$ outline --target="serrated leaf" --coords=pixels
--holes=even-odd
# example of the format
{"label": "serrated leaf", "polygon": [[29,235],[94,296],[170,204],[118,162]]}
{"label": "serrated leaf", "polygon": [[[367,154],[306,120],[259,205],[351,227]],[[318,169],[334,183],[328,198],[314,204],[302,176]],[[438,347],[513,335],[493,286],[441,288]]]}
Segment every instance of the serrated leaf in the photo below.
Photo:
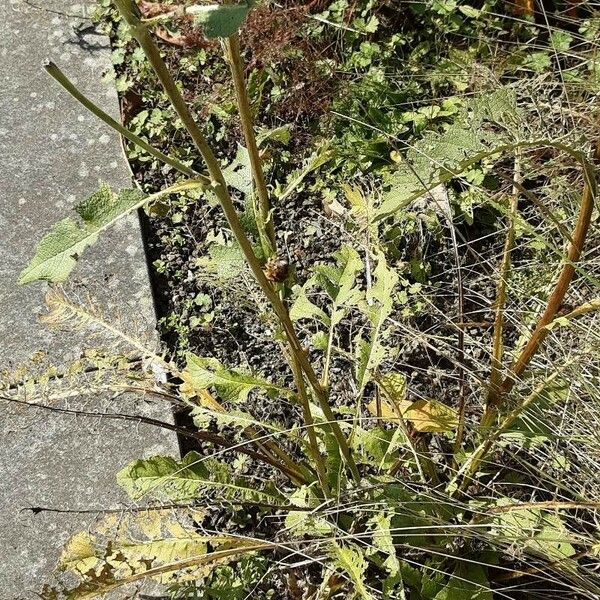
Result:
{"label": "serrated leaf", "polygon": [[190,452],[180,461],[164,456],[157,456],[147,459],[134,461],[118,473],[117,481],[134,501],[151,494],[176,502],[186,502],[202,497],[203,492],[216,491],[222,498],[232,501],[258,501],[272,503],[280,500],[281,496],[273,486],[257,487],[242,477],[234,476],[231,466],[203,456],[195,452]]}
{"label": "serrated leaf", "polygon": [[225,245],[214,243],[209,248],[208,255],[198,259],[197,265],[216,277],[219,280],[224,282],[239,278],[243,273],[246,267],[246,263],[242,252],[237,244]]}
{"label": "serrated leaf", "polygon": [[251,375],[240,370],[226,370],[217,359],[199,357],[190,353],[187,357],[187,364],[185,372],[189,378],[189,383],[199,390],[214,387],[220,397],[225,400],[236,403],[246,401],[251,390],[260,389],[268,393],[288,393],[288,391],[263,379]]}
{"label": "serrated leaf", "polygon": [[373,549],[381,552],[385,554],[386,558],[383,565],[391,577],[397,576],[400,571],[400,564],[396,554],[396,550],[391,531],[391,516],[380,512],[367,521],[369,526],[372,531],[372,541]]}
{"label": "serrated leaf", "polygon": [[330,326],[330,319],[324,311],[312,302],[309,299],[306,293],[307,285],[306,287],[301,288],[293,304],[290,309],[290,318],[294,321],[302,319],[316,319],[326,326]]}
{"label": "serrated leaf", "polygon": [[501,136],[488,128],[481,126],[486,122],[515,124],[519,115],[513,90],[505,87],[488,94],[483,94],[465,103],[455,124],[440,132],[427,132],[407,151],[405,156],[396,155],[397,170],[391,174],[386,183],[390,189],[383,195],[381,204],[376,208],[374,220],[377,221],[407,207],[414,201],[427,195],[437,186],[448,182],[484,159],[510,149],[514,140],[508,136]]}
{"label": "serrated leaf", "polygon": [[251,1],[239,4],[211,5],[195,5],[187,7],[187,12],[193,15],[195,24],[202,26],[204,33],[207,38],[225,38],[234,35],[244,22],[252,5]]}
{"label": "serrated leaf", "polygon": [[370,339],[365,339],[360,335],[354,340],[355,354],[355,379],[361,395],[364,389],[371,380],[374,372],[383,361],[387,354],[387,348],[381,344],[378,335],[374,336]]}
{"label": "serrated leaf", "polygon": [[374,597],[367,588],[365,575],[368,563],[362,551],[357,547],[353,545],[348,545],[342,546],[335,542],[332,544],[333,552],[333,557],[336,565],[343,570],[353,584],[356,594],[364,600],[374,600]]}
{"label": "serrated leaf", "polygon": [[[505,542],[517,542],[520,548],[533,555],[542,556],[551,561],[565,561],[576,554],[576,550],[570,542],[568,531],[559,514],[546,513],[536,509],[516,509],[502,513],[494,517],[493,522],[497,529],[492,530]],[[497,506],[509,506],[512,502],[507,498],[503,498],[498,501]]]}
{"label": "serrated leaf", "polygon": [[[290,510],[285,519],[285,527],[296,535],[326,536],[332,534],[333,530],[332,526],[325,517],[320,516],[318,512]],[[314,508],[318,507],[321,501],[313,488],[308,486],[301,486],[288,496],[288,502],[292,505],[298,507]]]}
{"label": "serrated leaf", "polygon": [[110,515],[97,522],[89,532],[77,534],[67,543],[58,567],[70,574],[67,584],[44,588],[44,598],[68,598],[72,600],[95,598],[134,582],[150,578],[164,584],[172,584],[195,580],[207,576],[215,564],[227,562],[242,554],[258,550],[269,545],[247,541],[224,535],[203,535],[197,532],[195,522],[204,516],[203,511],[175,509],[167,511],[148,508],[142,512],[118,515]]}
{"label": "serrated leaf", "polygon": [[452,575],[445,586],[435,595],[434,600],[493,600],[493,593],[490,587],[485,566],[477,564],[464,562],[459,561]]}
{"label": "serrated leaf", "polygon": [[198,180],[188,180],[146,197],[137,190],[123,190],[116,194],[105,184],[97,191],[74,208],[83,221],[79,224],[69,218],[57,223],[52,231],[42,239],[31,262],[21,273],[17,282],[21,285],[41,280],[57,283],[64,282],[75,266],[79,255],[97,240],[98,235],[117,221],[146,203],[154,201],[170,194],[205,187],[205,182]]}
{"label": "serrated leaf", "polygon": [[[236,189],[246,196],[248,196],[252,193],[253,187],[250,159],[248,150],[243,146],[238,144],[236,155],[234,159],[228,166],[223,169],[223,175],[228,185]],[[225,4],[222,8],[226,8]]]}
{"label": "serrated leaf", "polygon": [[83,220],[82,226],[68,218],[56,224],[53,230],[42,239],[31,262],[21,273],[17,282],[21,285],[41,280],[57,283],[65,281],[74,267],[80,254],[97,240],[99,233],[121,217],[143,204],[145,198],[138,190],[124,190],[115,195],[107,185],[102,185],[100,189],[75,208]]}
{"label": "serrated leaf", "polygon": [[360,333],[355,340],[355,350],[356,364],[355,371],[360,396],[371,379],[374,371],[378,368],[387,355],[388,350],[382,343],[387,334],[383,326],[393,307],[393,293],[398,281],[398,276],[396,272],[388,267],[384,255],[379,253],[376,267],[374,271],[374,284],[367,290],[365,300],[358,305],[368,318],[372,327],[369,339],[365,340]]}
{"label": "serrated leaf", "polygon": [[355,290],[356,276],[363,268],[363,264],[356,250],[349,246],[344,246],[333,255],[336,261],[336,266],[323,265],[319,265],[316,269],[318,283],[321,285],[335,305],[350,304],[358,300],[358,290]]}

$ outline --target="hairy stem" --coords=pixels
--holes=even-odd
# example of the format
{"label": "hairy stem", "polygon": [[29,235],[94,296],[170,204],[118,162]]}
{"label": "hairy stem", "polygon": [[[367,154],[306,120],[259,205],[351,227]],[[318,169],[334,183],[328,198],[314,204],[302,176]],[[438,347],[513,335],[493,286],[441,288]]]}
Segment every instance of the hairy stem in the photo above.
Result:
{"label": "hairy stem", "polygon": [[[552,383],[559,375],[560,371],[555,371],[548,377],[526,398],[503,419],[498,428],[493,431],[474,451],[456,474],[448,486],[449,490],[452,495],[462,492],[470,484],[472,475],[476,473],[492,448],[495,441],[512,426],[519,416],[530,406],[539,399],[540,395],[544,392],[548,385]],[[460,480],[460,485],[456,485]]]}
{"label": "hairy stem", "polygon": [[229,63],[234,84],[240,120],[250,160],[252,175],[255,185],[258,198],[258,224],[261,237],[266,255],[277,254],[275,230],[271,214],[270,201],[254,131],[253,120],[246,85],[238,35],[236,34],[227,39],[225,43],[227,59]]}
{"label": "hairy stem", "polygon": [[330,498],[330,493],[325,464],[319,448],[314,426],[314,421],[310,407],[310,405],[306,390],[304,379],[300,366],[293,355],[290,358],[290,364],[292,369],[295,382],[303,413],[303,417],[306,425],[308,434],[310,451],[315,464],[320,485],[326,498]]}

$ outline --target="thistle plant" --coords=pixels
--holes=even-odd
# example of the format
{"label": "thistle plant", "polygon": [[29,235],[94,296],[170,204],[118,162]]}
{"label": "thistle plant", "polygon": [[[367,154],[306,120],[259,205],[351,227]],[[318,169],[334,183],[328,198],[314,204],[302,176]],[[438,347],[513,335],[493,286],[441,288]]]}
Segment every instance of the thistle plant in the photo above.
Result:
{"label": "thistle plant", "polygon": [[[172,194],[191,192],[216,199],[264,302],[274,338],[287,361],[290,375],[283,381],[223,365],[214,358],[189,354],[184,366],[167,360],[77,303],[57,287],[48,294],[49,323],[62,326],[69,322],[103,329],[131,348],[136,358],[169,372],[169,382],[158,385],[149,371],[131,376],[129,358],[120,387],[186,404],[199,429],[174,426],[169,419],[141,419],[216,448],[213,456],[192,452],[181,458],[159,456],[133,462],[118,473],[117,480],[134,502],[151,499],[156,503],[119,515],[109,510],[92,530],[75,535],[65,547],[59,567],[77,580],[45,586],[42,598],[91,598],[150,579],[173,587],[175,594],[196,582],[205,589],[216,588],[246,560],[260,571],[263,561],[280,572],[292,591],[304,566],[310,564],[306,597],[408,598],[438,600],[486,600],[505,595],[508,577],[550,578],[556,589],[570,588],[582,597],[598,597],[600,582],[591,570],[600,543],[596,527],[578,528],[568,511],[599,508],[576,491],[562,501],[521,503],[492,490],[494,452],[507,450],[502,437],[512,432],[533,406],[565,403],[574,366],[567,362],[536,381],[529,393],[528,367],[550,332],[596,311],[599,303],[593,300],[557,317],[581,255],[591,220],[596,190],[595,167],[571,140],[525,139],[514,135],[515,98],[507,88],[464,104],[462,119],[442,133],[433,133],[401,158],[387,194],[374,200],[352,185],[344,190],[357,231],[367,232],[370,243],[363,256],[352,246],[343,246],[328,265],[316,265],[313,276],[292,291],[284,270],[273,276],[273,266],[280,258],[269,190],[255,136],[238,35],[252,4],[185,5],[144,20],[134,0],[112,0],[148,60],[204,165],[199,171],[152,147],[83,96],[54,63],[45,69],[73,97],[121,135],[182,175],[181,181],[148,197],[133,189],[116,193],[104,186],[76,208],[81,222],[66,218],[45,237],[19,281],[64,283],[83,251],[120,217]],[[509,156],[519,165],[525,153],[542,147],[564,153],[579,166],[585,179],[576,225],[546,306],[511,365],[505,365],[503,345],[504,308],[518,213],[519,167],[515,167],[513,196],[505,202],[508,229],[497,287],[491,373],[479,376],[483,408],[474,424],[466,419],[474,410],[462,400],[459,409],[434,399],[410,399],[404,374],[389,367],[400,280],[380,236],[382,226],[416,199],[434,196],[434,191],[475,165]],[[164,61],[152,34],[153,25],[191,15],[206,37],[220,38],[230,70],[253,183],[252,205],[257,234],[253,239],[236,207],[226,169],[221,165]],[[298,406],[303,420],[287,428],[252,415],[252,399],[259,395]],[[337,406],[331,396],[331,363],[338,356],[352,364],[354,406]],[[235,524],[251,510],[280,526],[248,533],[242,527],[216,531],[209,508],[217,500]],[[242,457],[267,475],[260,486],[219,456],[226,453]],[[358,315],[363,325],[352,341],[352,352],[335,341],[349,315]],[[201,427],[209,421],[240,432],[243,442]],[[522,467],[517,455],[502,475],[508,483]],[[300,332],[307,322],[313,324],[312,353]],[[114,414],[114,418],[136,419],[134,415]]]}

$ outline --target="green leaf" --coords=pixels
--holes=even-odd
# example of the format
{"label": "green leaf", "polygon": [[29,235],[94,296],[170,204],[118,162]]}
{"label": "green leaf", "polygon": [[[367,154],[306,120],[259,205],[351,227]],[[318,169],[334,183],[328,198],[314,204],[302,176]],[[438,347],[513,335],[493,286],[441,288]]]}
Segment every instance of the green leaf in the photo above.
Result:
{"label": "green leaf", "polygon": [[334,157],[334,153],[326,143],[313,152],[302,167],[290,174],[283,189],[278,185],[275,191],[275,194],[281,202],[293,193],[300,188],[304,180],[311,172],[315,171],[328,162]]}
{"label": "green leaf", "polygon": [[228,185],[238,190],[246,196],[248,196],[252,193],[253,187],[250,159],[248,150],[243,146],[238,144],[236,155],[234,159],[228,166],[223,169],[223,175]]}
{"label": "green leaf", "polygon": [[566,402],[570,388],[570,382],[561,378],[556,378],[545,386],[536,397],[534,402],[528,406],[527,410],[516,419],[511,426],[510,430],[502,433],[501,438],[513,442],[518,442],[527,447],[531,447],[542,444],[552,438],[555,433],[555,426],[548,418],[549,413],[554,405]]}
{"label": "green leaf", "polygon": [[115,195],[107,185],[102,185],[100,189],[75,208],[84,222],[80,225],[68,217],[56,224],[53,230],[42,239],[31,262],[21,273],[17,282],[21,285],[41,280],[57,283],[65,281],[75,266],[78,258],[86,248],[95,243],[99,234],[120,218],[142,205],[146,200],[138,190],[124,190]]}
{"label": "green leaf", "polygon": [[315,318],[328,327],[330,324],[330,319],[324,311],[309,300],[305,291],[311,287],[307,284],[299,290],[298,295],[290,310],[290,318],[294,321],[305,318],[307,319],[311,319]]}
{"label": "green leaf", "polygon": [[434,600],[493,600],[493,594],[490,588],[486,568],[482,565],[463,561],[459,561],[453,574],[446,585],[435,595]]}
{"label": "green leaf", "polygon": [[[306,511],[297,511],[291,510],[287,515],[285,519],[285,527],[296,535],[325,536],[333,534],[333,527],[325,517],[321,516],[318,512]],[[292,492],[287,499],[290,504],[297,507],[316,508],[321,504],[321,500],[314,490],[312,486],[301,486]]]}
{"label": "green leaf", "polygon": [[189,452],[181,461],[165,456],[156,456],[146,459],[132,462],[117,474],[117,482],[126,492],[132,500],[138,500],[147,494],[164,496],[173,501],[183,502],[196,498],[202,485],[208,478],[208,473],[202,456],[195,452]]}
{"label": "green leaf", "polygon": [[511,131],[515,131],[518,114],[514,92],[509,88],[501,88],[491,93],[482,95],[466,103],[455,123],[439,133],[434,131],[425,132],[422,138],[415,142],[404,156],[395,154],[398,169],[389,176],[386,183],[390,188],[383,196],[381,204],[376,209],[375,220],[380,220],[406,207],[419,198],[427,197],[432,190],[439,185],[448,182],[484,159],[508,150],[515,143],[512,137],[491,131],[489,127],[482,126],[487,122],[496,123],[511,123]]}
{"label": "green leaf", "polygon": [[22,271],[18,280],[19,284],[25,284],[40,280],[58,283],[65,281],[74,267],[80,254],[97,240],[98,235],[117,221],[146,203],[150,203],[170,194],[206,187],[206,181],[189,179],[147,197],[137,190],[123,190],[115,195],[107,185],[103,184],[99,190],[74,208],[82,220],[81,225],[68,218],[56,224],[53,230],[42,239],[30,264]]}
{"label": "green leaf", "polygon": [[[491,531],[505,543],[517,543],[523,550],[537,556],[542,556],[551,561],[562,561],[576,554],[576,550],[570,542],[568,532],[559,514],[546,513],[536,509],[521,509],[516,508],[495,516],[493,522],[496,527]],[[512,503],[507,497],[498,501],[497,506],[507,506]]]}
{"label": "green leaf", "polygon": [[367,290],[365,301],[360,302],[359,306],[368,318],[372,327],[369,340],[365,340],[361,333],[355,338],[355,346],[356,365],[355,370],[357,384],[360,396],[371,379],[374,371],[378,368],[387,355],[388,349],[381,343],[388,333],[382,328],[393,307],[393,292],[398,282],[398,276],[396,272],[388,267],[384,255],[379,253],[377,264],[374,271],[375,280],[371,288]]}
{"label": "green leaf", "polygon": [[195,24],[202,26],[204,33],[207,38],[225,38],[234,35],[244,22],[252,6],[252,2],[245,2],[240,4],[210,5],[205,6],[199,5],[195,5],[188,7],[186,12],[193,15]]}
{"label": "green leaf", "polygon": [[257,487],[242,477],[237,477],[232,473],[231,466],[203,456],[195,452],[190,452],[180,462],[170,457],[158,456],[132,462],[118,473],[117,481],[133,501],[149,495],[162,497],[174,502],[187,502],[202,497],[202,492],[217,491],[221,497],[233,501],[247,500],[271,503],[279,501],[283,498],[273,486]]}
{"label": "green leaf", "polygon": [[348,545],[342,546],[334,542],[332,546],[335,564],[345,572],[354,586],[355,591],[358,596],[364,600],[374,600],[374,596],[370,592],[367,587],[365,574],[367,569],[368,563],[361,549],[354,545]]}
{"label": "green leaf", "polygon": [[197,265],[216,277],[219,280],[224,282],[240,277],[245,270],[246,264],[243,254],[239,246],[235,243],[231,245],[226,245],[214,243],[209,246],[208,256],[203,256],[197,260]]}
{"label": "green leaf", "polygon": [[199,390],[214,387],[220,397],[225,400],[236,403],[246,401],[250,392],[255,389],[260,389],[269,393],[287,394],[289,391],[280,387],[236,369],[231,371],[224,368],[218,360],[211,358],[202,358],[190,353],[187,357],[186,372],[192,385]]}
{"label": "green leaf", "polygon": [[[336,261],[336,266],[322,265],[316,267],[317,281],[327,293],[335,306],[348,305],[355,303],[359,297],[358,290],[354,288],[356,281],[356,275],[363,269],[363,265],[357,252],[351,246],[345,246],[333,255]],[[339,322],[339,317],[338,320],[333,319],[335,323]]]}
{"label": "green leaf", "polygon": [[381,512],[370,518],[368,524],[373,532],[372,539],[372,544],[374,549],[387,555],[383,565],[391,577],[397,576],[400,571],[400,564],[397,557],[392,535],[390,530],[391,526],[391,516]]}
{"label": "green leaf", "polygon": [[358,335],[354,340],[355,354],[355,379],[361,395],[364,389],[371,380],[374,372],[383,361],[387,355],[388,349],[380,343],[378,336],[370,339],[364,339],[362,335]]}

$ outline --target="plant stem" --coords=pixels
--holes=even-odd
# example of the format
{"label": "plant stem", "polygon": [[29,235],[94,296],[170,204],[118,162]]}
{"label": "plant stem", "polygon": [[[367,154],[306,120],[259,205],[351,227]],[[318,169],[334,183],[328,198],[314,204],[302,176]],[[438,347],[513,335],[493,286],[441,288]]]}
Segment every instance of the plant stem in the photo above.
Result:
{"label": "plant stem", "polygon": [[493,407],[499,402],[499,391],[502,381],[503,336],[504,320],[504,310],[506,301],[508,281],[511,263],[511,253],[514,245],[515,235],[515,223],[517,212],[519,193],[516,184],[520,184],[521,178],[519,156],[518,152],[515,157],[513,178],[514,182],[510,199],[507,223],[507,231],[498,281],[495,304],[495,314],[492,349],[490,381],[486,407],[481,423],[483,427],[488,427],[494,416]]}
{"label": "plant stem", "polygon": [[292,370],[298,394],[303,412],[303,416],[307,429],[311,454],[316,467],[320,485],[326,498],[330,498],[330,491],[328,483],[325,464],[319,448],[314,426],[314,420],[312,414],[303,376],[300,366],[294,355],[292,355],[289,362]]}
{"label": "plant stem", "polygon": [[345,436],[335,418],[329,404],[327,392],[322,387],[297,336],[287,310],[275,289],[267,279],[249,241],[244,231],[230,195],[219,163],[190,112],[177,86],[171,76],[146,26],[142,24],[134,0],[113,0],[119,11],[130,27],[132,35],[137,40],[156,73],[172,104],[205,161],[211,181],[211,187],[219,202],[232,231],[258,284],[269,301],[284,330],[290,349],[304,372],[335,435],[348,466],[351,470],[355,481],[359,481],[360,477]]}
{"label": "plant stem", "polygon": [[[76,87],[59,68],[55,63],[49,62],[44,68],[48,74],[89,111],[121,135],[147,152],[159,160],[171,166],[180,172],[194,178],[201,178],[202,176],[194,170],[175,158],[170,157],[153,147],[144,140],[126,128],[80,92]],[[210,181],[206,177],[206,184],[209,185]]]}
{"label": "plant stem", "polygon": [[[575,264],[580,258],[591,220],[596,192],[595,173],[590,173],[586,170],[584,174],[586,178],[583,189],[580,211],[576,225],[572,235],[572,241],[569,245],[565,261],[553,291],[548,300],[546,307],[525,347],[511,368],[509,373],[502,383],[500,389],[501,396],[509,393],[528,365],[549,332],[547,325],[551,323],[560,308],[575,272]],[[595,145],[594,156],[594,162],[600,161],[600,141]],[[501,401],[500,397],[497,404]]]}
{"label": "plant stem", "polygon": [[[260,451],[267,455],[269,455],[275,460],[274,454],[284,463],[290,473],[296,473],[295,481],[307,484],[315,478],[307,476],[307,470],[309,475],[312,475],[305,465],[297,464],[294,459],[275,443],[271,440],[261,440],[260,434],[254,427],[249,425],[242,430],[247,438],[253,441]],[[202,390],[198,392],[201,405],[202,405],[218,413],[227,413],[227,409],[221,404],[206,390]],[[181,377],[180,373],[176,374]]]}
{"label": "plant stem", "polygon": [[[553,382],[559,375],[560,371],[555,371],[547,378],[524,400],[504,418],[498,428],[492,433],[477,447],[453,478],[449,485],[451,495],[461,492],[468,486],[471,476],[476,473],[479,467],[489,452],[494,442],[499,438],[501,434],[508,430],[511,426],[524,411],[539,398],[549,384]],[[462,478],[460,485],[452,489],[461,478]]]}
{"label": "plant stem", "polygon": [[238,35],[234,34],[225,41],[226,55],[230,67],[235,89],[240,120],[249,156],[253,180],[255,184],[259,208],[257,220],[261,234],[261,241],[268,247],[264,249],[267,256],[277,253],[275,230],[271,214],[270,201],[255,135],[254,131],[252,114],[248,97]]}

